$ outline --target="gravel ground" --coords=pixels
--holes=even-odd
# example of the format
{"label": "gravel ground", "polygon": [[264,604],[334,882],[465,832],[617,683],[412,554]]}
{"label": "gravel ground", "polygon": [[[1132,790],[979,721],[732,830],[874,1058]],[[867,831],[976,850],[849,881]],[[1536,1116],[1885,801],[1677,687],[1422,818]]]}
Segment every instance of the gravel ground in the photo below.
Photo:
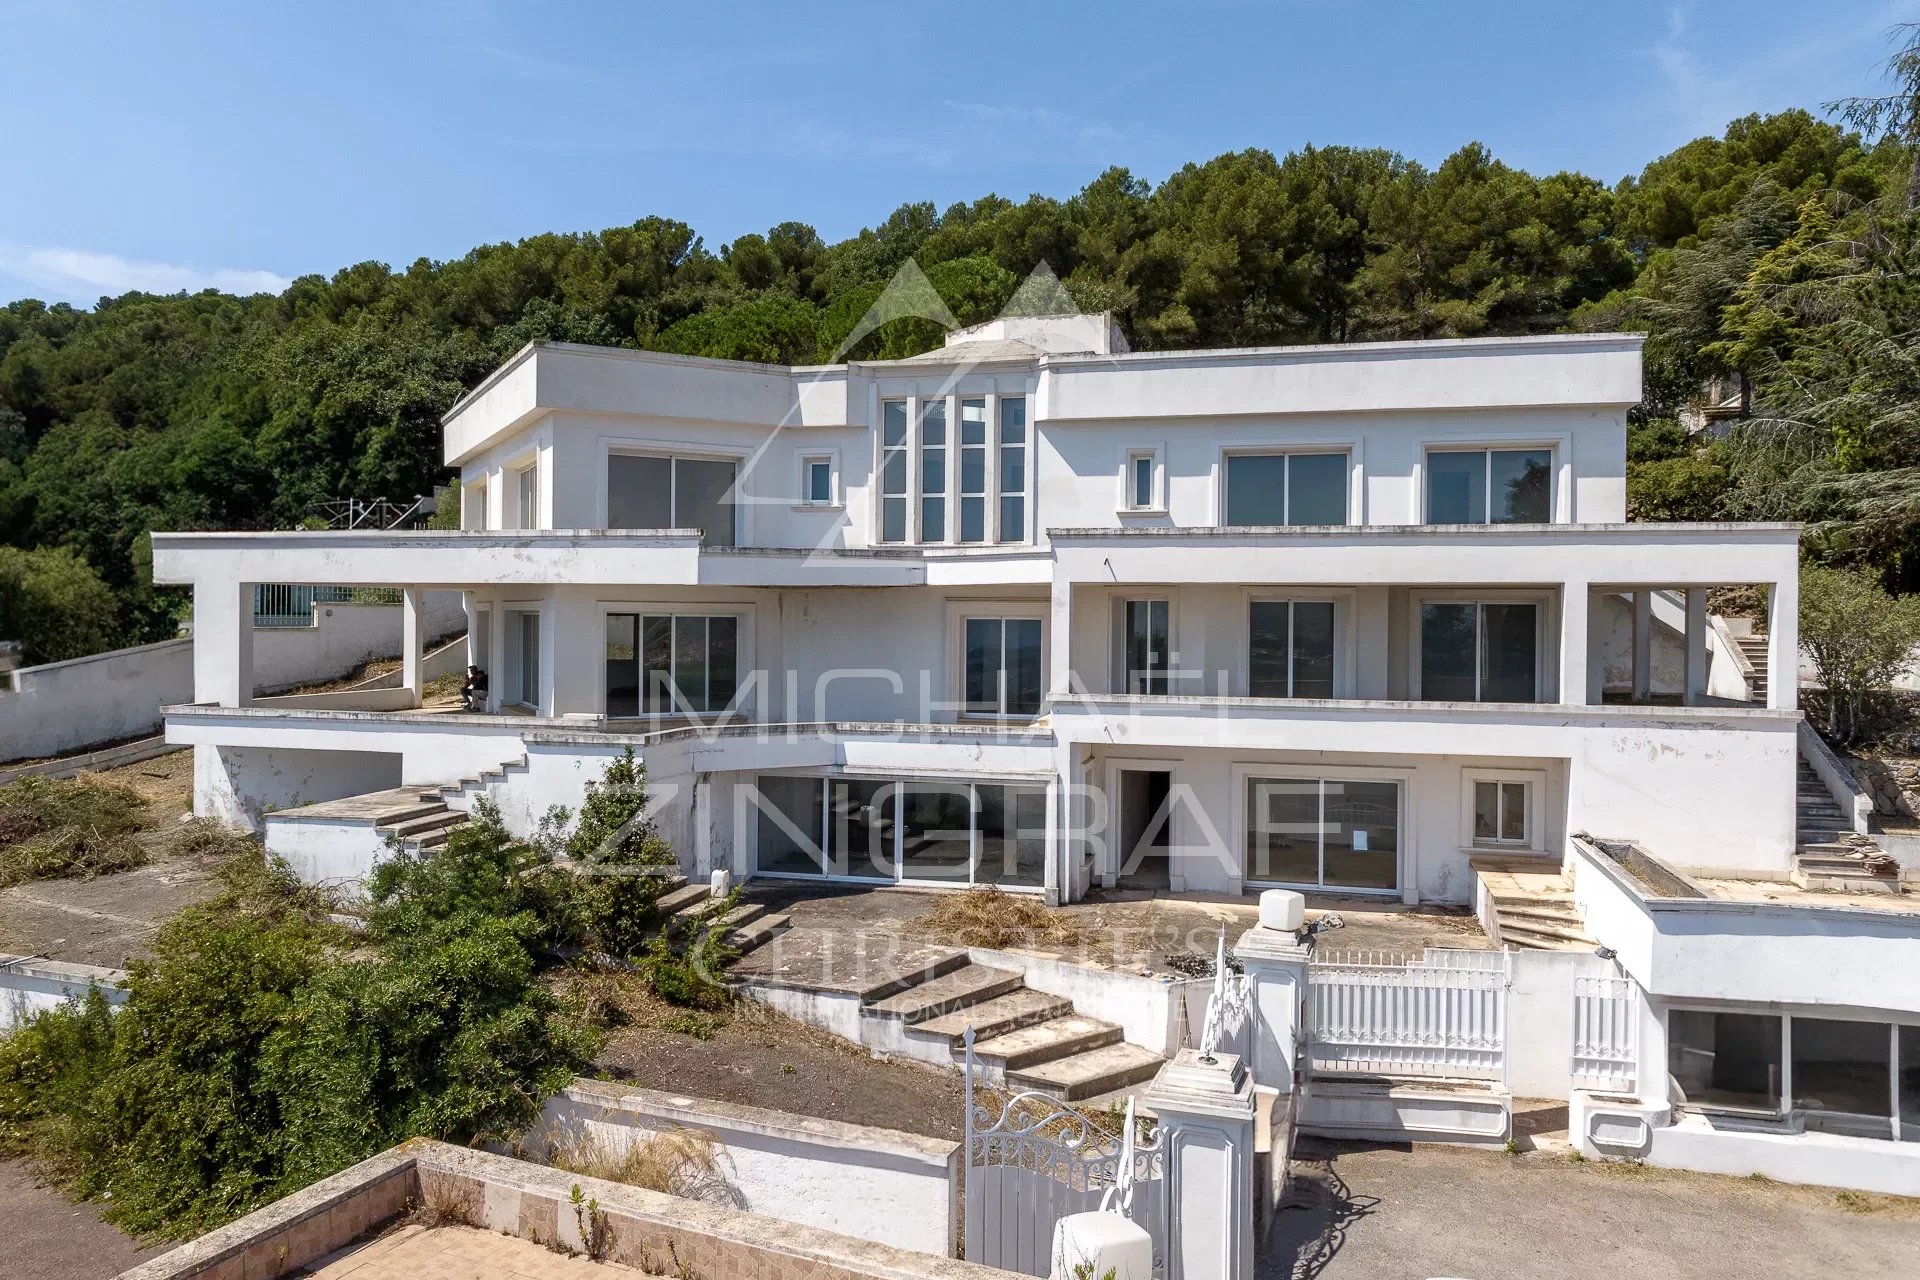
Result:
{"label": "gravel ground", "polygon": [[1544,1152],[1519,1156],[1451,1147],[1389,1148],[1302,1142],[1292,1205],[1280,1211],[1258,1266],[1259,1280],[1423,1280],[1431,1276],[1478,1280],[1755,1280],[1759,1277],[1818,1275],[1870,1280],[1920,1277],[1920,1202],[1632,1166],[1580,1162]]}
{"label": "gravel ground", "polygon": [[23,1161],[0,1161],[0,1276],[18,1280],[107,1280],[173,1246],[164,1243],[144,1249],[117,1229],[101,1222],[96,1205],[73,1205],[57,1192],[38,1184]]}

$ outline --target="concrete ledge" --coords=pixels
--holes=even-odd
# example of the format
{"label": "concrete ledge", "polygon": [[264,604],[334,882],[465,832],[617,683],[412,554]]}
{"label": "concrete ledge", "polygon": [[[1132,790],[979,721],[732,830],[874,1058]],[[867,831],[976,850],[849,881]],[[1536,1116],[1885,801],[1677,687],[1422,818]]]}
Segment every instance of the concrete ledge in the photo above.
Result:
{"label": "concrete ledge", "polygon": [[1478,1145],[1502,1145],[1511,1134],[1511,1095],[1504,1087],[1475,1081],[1415,1081],[1353,1077],[1322,1077],[1313,1079],[1306,1089],[1297,1120],[1298,1131],[1327,1137],[1384,1141],[1423,1141]]}
{"label": "concrete ledge", "polygon": [[95,751],[0,771],[0,786],[26,776],[53,778],[69,778],[83,772],[98,771],[155,758],[182,749],[167,742],[163,734]]}

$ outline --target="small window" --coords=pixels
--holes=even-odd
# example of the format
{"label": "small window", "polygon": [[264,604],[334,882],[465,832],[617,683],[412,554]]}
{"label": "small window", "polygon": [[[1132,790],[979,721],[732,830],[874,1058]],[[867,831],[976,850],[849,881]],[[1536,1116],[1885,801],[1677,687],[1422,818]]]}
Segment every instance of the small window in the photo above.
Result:
{"label": "small window", "polygon": [[1021,396],[1003,396],[998,400],[1000,453],[999,482],[999,516],[996,540],[1003,543],[1026,542],[1029,509],[1028,424],[1026,399]]}
{"label": "small window", "polygon": [[1126,509],[1132,511],[1154,511],[1164,508],[1164,500],[1161,494],[1161,481],[1158,455],[1154,449],[1130,450],[1127,459],[1125,479]]}
{"label": "small window", "polygon": [[830,457],[818,456],[803,458],[802,465],[803,495],[802,500],[805,505],[818,506],[834,506],[833,464]]}
{"label": "small window", "polygon": [[1427,522],[1431,524],[1550,523],[1552,519],[1551,489],[1552,451],[1547,449],[1432,451],[1427,456]]}
{"label": "small window", "polygon": [[1225,524],[1231,526],[1297,525],[1342,525],[1348,523],[1348,456],[1344,453],[1300,453],[1292,454],[1230,454],[1226,460]]}
{"label": "small window", "polygon": [[1530,847],[1529,812],[1529,786],[1524,781],[1476,780],[1473,785],[1472,839],[1475,845],[1509,844]]}

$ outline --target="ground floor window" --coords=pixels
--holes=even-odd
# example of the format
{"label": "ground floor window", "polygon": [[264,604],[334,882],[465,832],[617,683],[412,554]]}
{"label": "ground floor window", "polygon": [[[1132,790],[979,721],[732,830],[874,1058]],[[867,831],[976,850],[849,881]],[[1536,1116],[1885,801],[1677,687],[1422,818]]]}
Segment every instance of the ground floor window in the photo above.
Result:
{"label": "ground floor window", "polygon": [[760,873],[876,880],[1042,887],[1047,841],[1046,787],[1042,784],[924,780],[905,781],[765,775],[751,783],[757,846],[756,866]]}
{"label": "ground floor window", "polygon": [[1669,1070],[1677,1102],[1696,1109],[1797,1115],[1805,1128],[1868,1137],[1920,1141],[1920,1024],[1893,1024],[1870,1020],[1716,1010],[1674,1009],[1668,1012]]}
{"label": "ground floor window", "polygon": [[1401,819],[1401,786],[1399,782],[1329,778],[1254,777],[1247,780],[1246,880],[1254,882],[1366,890],[1397,889]]}
{"label": "ground floor window", "polygon": [[607,615],[606,650],[606,713],[609,717],[716,712],[729,709],[738,690],[739,618],[731,616],[615,614]]}
{"label": "ground floor window", "polygon": [[1490,778],[1472,779],[1471,840],[1475,846],[1504,845],[1535,847],[1531,819],[1531,789],[1527,781]]}

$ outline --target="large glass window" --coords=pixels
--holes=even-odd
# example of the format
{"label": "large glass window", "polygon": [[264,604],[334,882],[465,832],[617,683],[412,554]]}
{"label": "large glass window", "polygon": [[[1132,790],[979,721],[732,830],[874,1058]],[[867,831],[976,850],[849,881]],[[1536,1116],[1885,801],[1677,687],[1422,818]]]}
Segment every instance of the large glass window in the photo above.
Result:
{"label": "large glass window", "polygon": [[1040,710],[1042,679],[1041,668],[1042,620],[1027,618],[967,618],[963,624],[965,655],[963,700],[968,714],[1014,716],[1036,716]]}
{"label": "large glass window", "polygon": [[1420,606],[1420,698],[1435,701],[1538,702],[1538,605],[1531,603],[1429,601]]}
{"label": "large glass window", "polygon": [[980,543],[986,540],[987,517],[988,451],[986,404],[985,399],[963,399],[960,403],[959,506],[959,542],[964,543]]}
{"label": "large glass window", "polygon": [[1782,1019],[1776,1015],[1675,1009],[1668,1014],[1669,1071],[1679,1104],[1715,1108],[1779,1111],[1782,1100]]}
{"label": "large glass window", "polygon": [[1253,881],[1363,890],[1391,890],[1397,887],[1400,822],[1400,786],[1399,782],[1318,778],[1249,778],[1247,785],[1246,879]]}
{"label": "large glass window", "polygon": [[606,714],[611,717],[717,712],[729,709],[738,690],[738,617],[726,616],[608,614],[606,644]]}
{"label": "large glass window", "polygon": [[1893,1103],[1891,1066],[1892,1028],[1884,1023],[1794,1016],[1791,1020],[1792,1068],[1791,1075],[1794,1106],[1803,1113],[1806,1128],[1876,1137],[1888,1135]]}
{"label": "large glass window", "polygon": [[1170,651],[1169,601],[1163,599],[1126,600],[1122,608],[1120,645],[1122,658],[1122,691],[1128,694],[1166,695],[1169,691]]}
{"label": "large glass window", "polygon": [[751,801],[755,814],[758,872],[779,875],[819,875],[871,880],[925,880],[1035,888],[1043,886],[1047,839],[1045,785],[927,780],[898,781],[765,775],[758,778]]}
{"label": "large glass window", "polygon": [[737,469],[733,461],[646,455],[612,454],[608,458],[607,527],[611,529],[699,529],[705,546],[736,546],[735,504],[733,498]]}
{"label": "large glass window", "polygon": [[517,472],[515,477],[516,507],[516,528],[524,530],[540,529],[539,508],[539,471],[537,463]]}
{"label": "large glass window", "polygon": [[541,703],[540,614],[530,611],[521,611],[513,615],[517,621],[518,669],[518,701],[526,706],[538,708]]}
{"label": "large glass window", "polygon": [[947,522],[947,403],[945,399],[932,399],[922,403],[919,442],[920,506],[919,539],[923,542],[942,542],[948,539]]}
{"label": "large glass window", "polygon": [[1427,521],[1432,524],[1549,523],[1552,518],[1551,490],[1552,452],[1545,449],[1434,451],[1427,454]]}
{"label": "large glass window", "polygon": [[997,541],[1004,543],[1027,541],[1028,497],[1031,492],[1028,461],[1028,433],[1027,402],[1023,396],[1003,396],[998,400],[1000,456],[999,477],[999,514]]}
{"label": "large glass window", "polygon": [[880,462],[881,522],[880,541],[891,543],[905,542],[907,538],[909,481],[907,443],[908,425],[907,402],[900,400],[882,402],[882,445]]}
{"label": "large glass window", "polygon": [[1343,453],[1293,454],[1234,454],[1226,458],[1226,499],[1225,523],[1232,526],[1344,524],[1348,522],[1347,455]]}
{"label": "large glass window", "polygon": [[1254,697],[1334,698],[1334,605],[1328,601],[1255,601],[1250,605],[1248,693]]}

